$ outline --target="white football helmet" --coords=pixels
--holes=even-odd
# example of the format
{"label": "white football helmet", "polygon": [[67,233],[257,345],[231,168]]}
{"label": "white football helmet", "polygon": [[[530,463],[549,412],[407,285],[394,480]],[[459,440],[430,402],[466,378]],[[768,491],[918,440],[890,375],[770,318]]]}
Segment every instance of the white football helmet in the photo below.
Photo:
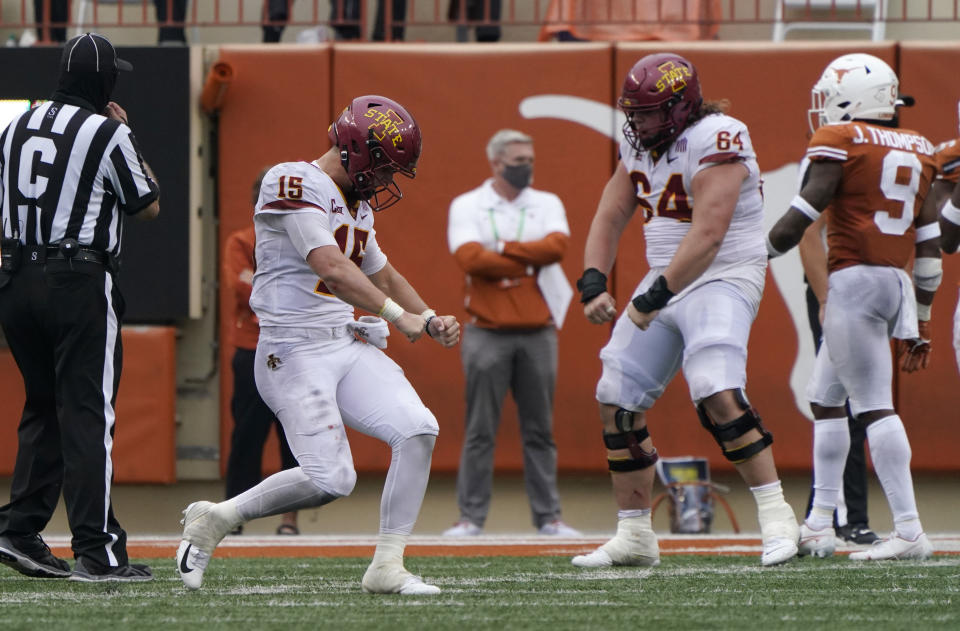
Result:
{"label": "white football helmet", "polygon": [[849,121],[855,119],[892,120],[896,112],[896,106],[903,104],[898,101],[899,80],[893,70],[883,60],[868,54],[856,53],[841,56],[830,63],[812,89],[812,106],[808,113],[811,131],[822,125]]}

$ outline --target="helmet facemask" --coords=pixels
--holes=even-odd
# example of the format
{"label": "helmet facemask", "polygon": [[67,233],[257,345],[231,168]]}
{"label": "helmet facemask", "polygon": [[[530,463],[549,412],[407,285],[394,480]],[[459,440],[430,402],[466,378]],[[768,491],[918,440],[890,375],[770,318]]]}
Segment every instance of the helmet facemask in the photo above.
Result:
{"label": "helmet facemask", "polygon": [[[622,97],[617,103],[626,116],[626,120],[622,128],[624,136],[632,148],[637,152],[655,149],[673,140],[679,133],[677,126],[671,115],[671,111],[681,100],[680,95],[675,95],[661,104],[648,107],[624,107]],[[660,116],[660,123],[656,125],[645,124],[642,133],[635,124],[633,116],[638,114],[647,117]]]}
{"label": "helmet facemask", "polygon": [[379,211],[390,207],[402,199],[403,195],[398,185],[394,180],[394,176],[398,173],[411,179],[415,178],[415,169],[411,170],[405,168],[391,159],[376,140],[370,139],[367,142],[370,158],[370,166],[363,170],[351,171],[349,167],[349,159],[346,151],[341,151],[341,160],[348,172],[354,185],[354,193],[369,204],[374,211]]}

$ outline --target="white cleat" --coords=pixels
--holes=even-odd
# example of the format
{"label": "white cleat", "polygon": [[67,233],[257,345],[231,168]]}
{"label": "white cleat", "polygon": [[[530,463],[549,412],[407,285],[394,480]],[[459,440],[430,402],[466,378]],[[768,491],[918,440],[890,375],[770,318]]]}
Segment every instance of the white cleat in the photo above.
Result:
{"label": "white cleat", "polygon": [[185,517],[180,521],[184,526],[182,540],[178,548],[176,556],[177,570],[184,584],[188,589],[195,590],[201,586],[204,574],[214,550],[225,535],[238,525],[223,518],[213,509],[217,504],[206,501],[199,501],[189,505],[183,512]]}
{"label": "white cleat", "polygon": [[467,520],[462,520],[457,522],[451,527],[445,530],[441,535],[445,537],[468,537],[482,535],[483,528]]}
{"label": "white cleat", "polygon": [[833,528],[829,527],[819,530],[815,530],[811,528],[804,522],[800,528],[800,538],[798,548],[798,556],[811,556],[817,558],[826,558],[833,555],[836,547],[836,536]]}
{"label": "white cleat", "polygon": [[889,538],[876,542],[868,549],[852,553],[848,556],[852,560],[895,560],[912,559],[921,560],[930,558],[933,554],[933,547],[925,534],[921,533],[917,539],[912,541],[902,538],[894,533]]}
{"label": "white cleat", "polygon": [[362,588],[364,592],[378,594],[425,595],[435,595],[441,593],[441,589],[437,586],[425,583],[420,577],[414,575],[405,569],[401,562],[376,565],[371,564],[366,571],[362,580]]}
{"label": "white cleat", "polygon": [[185,540],[181,540],[176,555],[177,570],[184,584],[188,589],[193,590],[199,589],[202,585],[203,575],[212,555],[207,553]]}
{"label": "white cleat", "polygon": [[556,520],[543,524],[538,530],[538,534],[541,535],[559,537],[582,537],[582,533],[579,531],[571,527],[561,520]]}
{"label": "white cleat", "polygon": [[650,519],[647,515],[646,518],[635,518],[619,520],[617,533],[613,538],[591,553],[575,556],[570,562],[575,566],[585,568],[593,568],[617,566],[657,566],[660,561],[657,537],[650,526]]}
{"label": "white cleat", "polygon": [[792,508],[784,501],[781,506],[763,512],[758,516],[763,546],[761,560],[762,566],[771,566],[787,562],[798,554],[799,548],[800,530]]}

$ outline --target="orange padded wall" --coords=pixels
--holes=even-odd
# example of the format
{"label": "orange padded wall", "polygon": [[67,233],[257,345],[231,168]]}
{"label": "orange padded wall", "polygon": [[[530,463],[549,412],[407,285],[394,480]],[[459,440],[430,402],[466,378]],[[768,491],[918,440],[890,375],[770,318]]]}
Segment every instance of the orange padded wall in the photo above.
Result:
{"label": "orange padded wall", "polygon": [[[901,57],[904,92],[918,96],[918,107],[904,114],[904,125],[916,127],[936,142],[956,134],[955,101],[937,94],[942,68],[955,65],[957,52],[932,47],[861,42],[818,42],[814,44],[725,43],[528,45],[417,45],[339,44],[319,47],[223,48],[221,59],[235,65],[236,77],[220,120],[222,237],[249,220],[249,182],[261,166],[275,161],[313,158],[327,149],[326,125],[356,94],[382,93],[408,106],[423,128],[424,151],[416,181],[401,180],[405,201],[377,217],[379,239],[391,261],[437,310],[462,317],[462,276],[446,247],[446,222],[449,203],[457,195],[479,185],[490,174],[483,147],[498,128],[513,127],[534,135],[537,158],[535,186],[559,194],[566,206],[573,238],[563,267],[572,283],[580,274],[585,240],[598,198],[616,162],[616,147],[604,132],[575,122],[585,101],[613,105],[627,69],[643,54],[670,49],[688,56],[698,67],[707,99],[730,99],[730,114],[748,123],[768,189],[778,176],[780,191],[794,187],[782,173],[801,160],[808,140],[807,117],[811,88],[828,62],[842,53],[860,51],[880,56],[896,68]],[[764,299],[751,335],[747,392],[776,437],[774,449],[780,469],[809,469],[812,431],[790,386],[791,371],[798,352],[798,335],[807,335],[805,323],[792,323],[785,296],[770,272]],[[563,470],[606,470],[593,393],[601,369],[597,355],[610,329],[587,324],[575,298],[560,336],[560,361],[556,400],[555,431],[560,465]],[[957,263],[948,260],[944,291],[935,308],[935,367],[928,374],[896,380],[895,392],[913,442],[915,469],[957,468],[940,446],[949,442],[950,426],[941,422],[950,409],[955,417],[957,372],[949,348],[949,317],[954,303]],[[410,345],[393,335],[390,350],[441,424],[433,469],[451,472],[458,467],[463,428],[463,379],[458,350],[446,351],[426,340]],[[700,427],[681,375],[650,414],[651,431],[663,456],[706,455],[715,469],[731,469],[710,436]],[[621,308],[646,269],[641,222],[634,220],[622,239],[613,286]],[[508,400],[499,438],[496,462],[499,471],[523,468],[514,408]],[[372,439],[351,434],[353,452],[359,470],[383,470],[389,462],[389,450]],[[531,97],[561,95],[586,100],[569,102],[570,111],[525,119],[521,111]],[[229,355],[224,352],[223,446],[229,438]],[[772,224],[786,209],[768,202],[767,221]],[[267,462],[276,462],[273,447],[268,447]],[[283,85],[278,96],[269,90]]]}
{"label": "orange padded wall", "polygon": [[[122,329],[123,351],[123,370],[116,403],[116,419],[113,454],[114,478],[116,482],[146,483],[172,483],[176,481],[175,424],[176,365],[175,330],[171,327],[126,327]],[[0,475],[12,475],[17,446],[16,432],[24,402],[23,381],[8,348],[0,352],[0,399],[4,403],[0,413]]]}

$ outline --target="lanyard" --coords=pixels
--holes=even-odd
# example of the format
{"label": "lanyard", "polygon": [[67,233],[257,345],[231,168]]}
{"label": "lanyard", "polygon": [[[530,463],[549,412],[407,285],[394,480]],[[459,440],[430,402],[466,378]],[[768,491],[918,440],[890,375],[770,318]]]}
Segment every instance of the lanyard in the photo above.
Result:
{"label": "lanyard", "polygon": [[[494,240],[500,242],[500,238],[494,218],[494,213],[492,208],[488,208],[488,213],[493,232]],[[525,221],[526,209],[524,206],[520,211],[521,213],[517,232],[516,241],[519,241],[523,231]]]}

